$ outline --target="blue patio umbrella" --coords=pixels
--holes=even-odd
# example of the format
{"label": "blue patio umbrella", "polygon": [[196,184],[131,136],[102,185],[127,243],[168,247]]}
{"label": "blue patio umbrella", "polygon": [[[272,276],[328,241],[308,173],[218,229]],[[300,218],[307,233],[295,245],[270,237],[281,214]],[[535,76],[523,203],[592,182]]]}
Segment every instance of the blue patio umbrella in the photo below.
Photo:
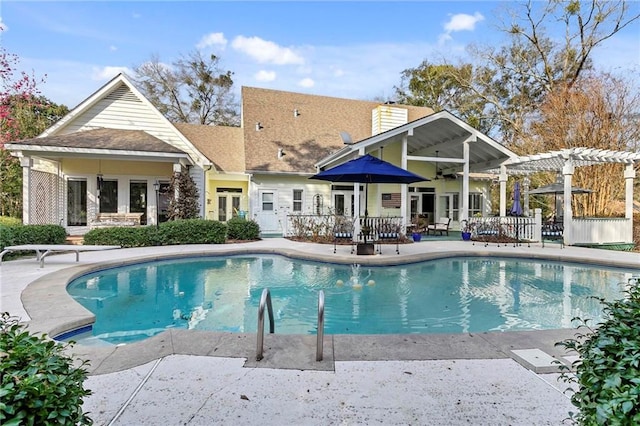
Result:
{"label": "blue patio umbrella", "polygon": [[513,204],[509,213],[512,216],[522,216],[523,212],[522,206],[520,200],[520,192],[521,194],[519,181],[516,181],[514,186],[513,199]]}
{"label": "blue patio umbrella", "polygon": [[[430,180],[390,163],[367,154],[323,171],[309,178],[314,179],[336,182],[365,183],[404,183],[406,184]],[[365,206],[367,205],[368,187],[365,185]],[[365,216],[369,215],[368,214],[365,207]]]}

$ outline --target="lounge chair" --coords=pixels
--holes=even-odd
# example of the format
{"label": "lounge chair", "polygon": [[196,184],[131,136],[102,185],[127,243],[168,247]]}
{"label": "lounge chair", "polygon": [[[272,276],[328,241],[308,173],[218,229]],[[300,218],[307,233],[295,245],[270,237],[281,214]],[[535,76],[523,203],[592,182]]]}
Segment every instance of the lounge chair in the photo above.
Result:
{"label": "lounge chair", "polygon": [[437,233],[444,236],[445,232],[448,237],[449,233],[449,229],[451,218],[441,217],[433,224],[429,224],[427,227],[427,236],[432,232],[434,236]]}

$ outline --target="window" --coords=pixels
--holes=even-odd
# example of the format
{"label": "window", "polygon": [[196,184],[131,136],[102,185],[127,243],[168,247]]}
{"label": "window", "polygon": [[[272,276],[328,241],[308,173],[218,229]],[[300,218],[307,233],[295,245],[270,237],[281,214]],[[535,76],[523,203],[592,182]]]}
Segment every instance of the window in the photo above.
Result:
{"label": "window", "polygon": [[118,180],[101,180],[99,188],[99,196],[100,204],[99,213],[117,213],[118,209]]}
{"label": "window", "polygon": [[274,211],[274,194],[270,192],[266,192],[262,193],[262,211]]}
{"label": "window", "polygon": [[471,217],[477,214],[482,215],[482,202],[483,198],[481,193],[469,193],[469,216]]}
{"label": "window", "polygon": [[293,192],[293,211],[296,212],[302,212],[303,210],[303,190],[298,189],[294,189]]}

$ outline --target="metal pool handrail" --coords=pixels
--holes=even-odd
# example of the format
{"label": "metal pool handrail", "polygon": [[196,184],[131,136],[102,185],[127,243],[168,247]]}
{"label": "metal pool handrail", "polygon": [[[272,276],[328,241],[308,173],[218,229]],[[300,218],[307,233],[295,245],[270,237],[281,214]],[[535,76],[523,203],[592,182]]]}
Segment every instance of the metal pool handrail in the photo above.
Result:
{"label": "metal pool handrail", "polygon": [[268,310],[270,327],[269,328],[271,334],[273,334],[275,329],[273,310],[272,305],[271,298],[269,290],[265,288],[262,293],[259,305],[258,314],[257,341],[257,350],[256,361],[260,361],[263,357],[264,328],[264,316],[265,304]]}
{"label": "metal pool handrail", "polygon": [[320,290],[318,300],[318,314],[317,337],[317,342],[316,361],[322,361],[323,357],[323,347],[324,325],[324,294],[323,290]]}

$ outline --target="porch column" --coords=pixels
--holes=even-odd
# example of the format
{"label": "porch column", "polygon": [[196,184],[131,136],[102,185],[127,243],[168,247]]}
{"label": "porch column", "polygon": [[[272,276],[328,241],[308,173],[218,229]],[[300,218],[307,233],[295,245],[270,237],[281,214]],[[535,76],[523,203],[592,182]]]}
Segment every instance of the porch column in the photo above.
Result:
{"label": "porch column", "polygon": [[463,157],[464,161],[463,168],[462,195],[460,214],[458,220],[460,221],[464,220],[468,220],[469,216],[469,153],[470,151],[469,142],[477,140],[473,136],[463,142]]}
{"label": "porch column", "polygon": [[574,172],[574,166],[570,158],[568,159],[562,169],[564,185],[563,214],[563,237],[565,245],[571,245],[573,241],[572,232],[572,208],[571,204],[572,198],[572,176]]}
{"label": "porch column", "polygon": [[634,199],[633,194],[633,189],[634,179],[636,175],[633,163],[627,165],[624,172],[625,184],[625,218],[632,220],[633,218],[633,203]]}
{"label": "porch column", "polygon": [[499,184],[500,182],[500,197],[499,216],[503,217],[506,216],[506,185],[508,177],[506,171],[506,166],[502,165],[500,167]]}
{"label": "porch column", "polygon": [[[360,220],[360,213],[361,209],[360,200],[360,183],[354,182],[354,202],[352,215],[354,220],[354,228],[353,241],[357,241],[359,235],[361,231]],[[361,156],[365,155],[364,147],[358,150],[358,155]],[[365,210],[368,208],[365,204]],[[333,200],[330,201],[333,203]]]}
{"label": "porch column", "polygon": [[30,201],[31,197],[30,186],[30,171],[34,161],[29,157],[20,157],[20,164],[22,168],[23,180],[22,184],[23,202],[23,224],[31,224],[30,211]]}
{"label": "porch column", "polygon": [[525,176],[522,183],[523,187],[523,213],[525,217],[529,217],[530,215],[529,198],[530,180],[528,176]]}
{"label": "porch column", "polygon": [[[400,208],[402,220],[401,227],[401,232],[404,233],[407,228],[409,221],[407,220],[408,210],[408,184],[401,184],[401,204]],[[408,170],[407,149],[408,137],[413,135],[413,130],[409,130],[407,134],[403,135],[401,146],[401,166],[404,170]]]}

